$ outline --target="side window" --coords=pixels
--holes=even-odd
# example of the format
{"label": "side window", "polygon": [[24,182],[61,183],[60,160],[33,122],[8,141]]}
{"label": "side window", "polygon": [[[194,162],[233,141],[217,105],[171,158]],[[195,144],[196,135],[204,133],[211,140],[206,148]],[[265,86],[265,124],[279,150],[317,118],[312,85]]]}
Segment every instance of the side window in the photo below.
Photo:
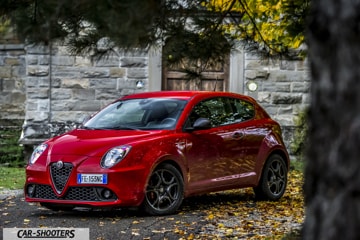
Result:
{"label": "side window", "polygon": [[230,99],[230,101],[234,111],[233,118],[234,122],[241,122],[249,120],[255,117],[255,110],[254,105],[246,101],[239,99]]}
{"label": "side window", "polygon": [[189,121],[192,126],[196,120],[197,119],[201,117],[203,118],[207,118],[211,121],[212,127],[214,127],[227,124],[228,122],[227,118],[228,114],[226,111],[227,107],[226,108],[226,103],[223,98],[213,98],[201,102],[196,105],[193,110],[189,117]]}
{"label": "side window", "polygon": [[225,103],[223,98],[216,98],[208,100],[205,103],[207,104],[209,109],[211,113],[210,118],[209,118],[212,125],[214,127],[222,125],[225,125],[227,121],[226,118]]}
{"label": "side window", "polygon": [[194,107],[190,115],[189,116],[188,121],[190,126],[192,126],[198,118],[206,118],[210,119],[211,117],[211,113],[209,108],[206,103],[207,102],[200,102]]}
{"label": "side window", "polygon": [[195,106],[192,112],[189,117],[187,124],[193,125],[196,120],[201,117],[209,119],[213,127],[237,123],[249,120],[255,117],[255,109],[253,105],[249,102],[240,99],[232,98],[218,97],[220,98],[214,98],[202,101]]}

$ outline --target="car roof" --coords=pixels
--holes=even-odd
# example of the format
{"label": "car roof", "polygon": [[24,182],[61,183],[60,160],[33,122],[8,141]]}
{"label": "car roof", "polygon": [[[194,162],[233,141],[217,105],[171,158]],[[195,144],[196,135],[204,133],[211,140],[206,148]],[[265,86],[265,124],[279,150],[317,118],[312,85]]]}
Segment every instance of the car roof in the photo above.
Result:
{"label": "car roof", "polygon": [[124,100],[126,99],[147,98],[171,98],[187,100],[192,98],[196,96],[211,97],[223,96],[226,97],[240,97],[248,100],[254,103],[254,99],[248,96],[247,96],[240,94],[228,92],[212,91],[155,91],[153,92],[147,92],[137,93],[125,96],[120,99]]}

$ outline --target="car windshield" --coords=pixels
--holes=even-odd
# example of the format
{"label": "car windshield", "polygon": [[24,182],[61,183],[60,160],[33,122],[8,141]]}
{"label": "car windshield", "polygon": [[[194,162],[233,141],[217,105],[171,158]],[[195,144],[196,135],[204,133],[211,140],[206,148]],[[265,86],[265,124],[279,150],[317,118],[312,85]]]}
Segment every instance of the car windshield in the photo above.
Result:
{"label": "car windshield", "polygon": [[102,110],[84,124],[82,128],[91,129],[118,129],[120,130],[125,129],[142,130],[159,129],[157,130],[166,129],[173,129],[187,101],[175,99],[151,98],[147,99],[132,99],[114,102]]}

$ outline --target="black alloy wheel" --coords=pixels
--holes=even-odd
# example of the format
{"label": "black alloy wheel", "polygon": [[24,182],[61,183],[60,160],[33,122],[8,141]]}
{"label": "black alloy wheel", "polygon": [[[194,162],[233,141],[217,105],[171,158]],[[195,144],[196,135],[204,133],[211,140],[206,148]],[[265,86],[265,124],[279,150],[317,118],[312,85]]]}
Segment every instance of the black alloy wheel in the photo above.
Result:
{"label": "black alloy wheel", "polygon": [[260,181],[258,186],[254,188],[255,195],[257,199],[264,200],[272,200],[274,201],[280,199],[283,195],[285,191],[287,183],[287,167],[283,158],[279,154],[271,155],[265,164]]}
{"label": "black alloy wheel", "polygon": [[151,175],[146,188],[145,197],[143,204],[143,208],[148,214],[153,215],[165,215],[174,213],[178,209],[181,204],[183,200],[184,194],[184,188],[183,179],[180,173],[173,165],[167,164],[163,164],[156,168]]}

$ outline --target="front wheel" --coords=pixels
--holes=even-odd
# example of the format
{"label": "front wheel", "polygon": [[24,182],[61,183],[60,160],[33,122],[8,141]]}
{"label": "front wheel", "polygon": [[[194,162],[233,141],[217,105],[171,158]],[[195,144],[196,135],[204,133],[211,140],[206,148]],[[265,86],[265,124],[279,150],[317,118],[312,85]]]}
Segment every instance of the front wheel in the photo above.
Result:
{"label": "front wheel", "polygon": [[183,179],[179,171],[173,166],[169,164],[163,164],[156,168],[150,177],[146,188],[145,197],[142,206],[145,211],[146,212],[151,215],[165,215],[174,213],[178,209],[181,204],[183,200],[184,194],[184,188]]}
{"label": "front wheel", "polygon": [[257,187],[254,187],[255,197],[261,200],[270,200],[274,201],[280,199],[283,195],[285,191],[287,183],[287,168],[284,159],[280,155],[274,154],[269,158],[265,164],[259,184]]}

